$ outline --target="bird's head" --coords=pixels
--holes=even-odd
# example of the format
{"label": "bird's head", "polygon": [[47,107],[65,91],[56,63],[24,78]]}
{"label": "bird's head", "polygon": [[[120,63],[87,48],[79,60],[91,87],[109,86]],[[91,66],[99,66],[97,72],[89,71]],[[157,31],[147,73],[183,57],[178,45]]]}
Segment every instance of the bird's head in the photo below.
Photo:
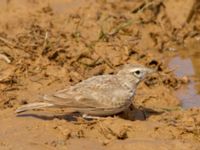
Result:
{"label": "bird's head", "polygon": [[138,83],[145,78],[147,74],[155,72],[154,70],[141,65],[128,64],[124,66],[118,73],[118,75],[121,75],[128,78],[128,77],[135,81],[135,83]]}

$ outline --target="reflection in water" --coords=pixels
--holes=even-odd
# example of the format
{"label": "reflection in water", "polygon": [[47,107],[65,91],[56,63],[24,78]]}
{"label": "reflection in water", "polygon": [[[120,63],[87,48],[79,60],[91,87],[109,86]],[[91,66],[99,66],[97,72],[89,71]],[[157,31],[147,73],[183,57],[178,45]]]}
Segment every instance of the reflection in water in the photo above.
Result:
{"label": "reflection in water", "polygon": [[184,50],[180,50],[180,56],[178,56],[172,59],[169,65],[171,69],[172,68],[176,68],[175,74],[179,77],[188,76],[196,78],[197,80],[193,80],[189,83],[187,88],[179,90],[177,93],[177,95],[182,101],[182,106],[185,108],[196,107],[194,106],[199,107],[200,105],[200,85],[198,81],[200,79],[200,43],[199,41],[197,42],[193,42],[188,45]]}

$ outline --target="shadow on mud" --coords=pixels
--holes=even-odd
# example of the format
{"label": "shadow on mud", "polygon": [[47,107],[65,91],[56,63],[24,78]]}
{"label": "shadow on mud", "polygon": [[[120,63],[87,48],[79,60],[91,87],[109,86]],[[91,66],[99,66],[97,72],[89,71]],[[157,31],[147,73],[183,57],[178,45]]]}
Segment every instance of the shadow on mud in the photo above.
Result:
{"label": "shadow on mud", "polygon": [[139,120],[144,121],[150,117],[152,115],[159,115],[163,113],[164,112],[159,112],[149,108],[141,107],[137,108],[132,105],[128,108],[128,109],[123,112],[119,114],[119,117],[124,119],[133,121],[135,120]]}
{"label": "shadow on mud", "polygon": [[31,117],[44,120],[52,120],[56,119],[70,121],[77,121],[77,117],[80,117],[80,114],[78,113],[62,114],[58,115],[45,115],[30,113],[25,113],[23,114],[18,114],[17,117]]}
{"label": "shadow on mud", "polygon": [[[145,107],[137,108],[132,105],[128,108],[128,109],[123,112],[120,113],[116,115],[110,116],[113,117],[118,116],[118,117],[123,119],[132,121],[137,120],[145,121],[146,119],[152,115],[159,115],[163,113],[164,112],[158,112],[149,108],[143,108]],[[44,120],[52,120],[56,119],[70,121],[68,122],[74,121],[78,121],[78,118],[82,116],[80,113],[76,112],[65,114],[60,114],[56,115],[50,114],[43,114],[29,113],[25,113],[25,112],[21,114],[17,114],[17,117],[31,117]],[[96,120],[94,119],[88,119],[84,118],[84,120],[89,121]]]}

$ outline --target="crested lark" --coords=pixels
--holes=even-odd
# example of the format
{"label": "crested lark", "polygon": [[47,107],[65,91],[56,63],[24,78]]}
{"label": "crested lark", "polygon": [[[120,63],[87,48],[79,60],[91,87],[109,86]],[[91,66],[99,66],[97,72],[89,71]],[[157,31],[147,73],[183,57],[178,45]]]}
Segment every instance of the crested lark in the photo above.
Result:
{"label": "crested lark", "polygon": [[41,102],[29,104],[24,105],[16,110],[17,113],[23,112],[29,110],[48,107],[72,108],[76,111],[82,113],[84,117],[91,116],[107,116],[116,114],[121,112],[130,106],[137,87],[138,83],[144,79],[147,74],[152,72],[152,70],[140,65],[135,65],[129,64],[124,66],[122,70],[121,70],[115,75],[101,75],[92,77],[81,82],[75,85],[59,91],[54,93],[50,95],[45,95],[43,98],[45,102]]}

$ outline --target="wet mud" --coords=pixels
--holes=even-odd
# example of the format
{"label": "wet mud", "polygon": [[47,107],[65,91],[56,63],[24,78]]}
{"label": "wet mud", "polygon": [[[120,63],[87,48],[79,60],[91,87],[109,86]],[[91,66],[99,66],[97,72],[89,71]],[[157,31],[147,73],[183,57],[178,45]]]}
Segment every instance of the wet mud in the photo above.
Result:
{"label": "wet mud", "polygon": [[[196,0],[175,1],[171,0],[150,0],[146,1],[140,0],[133,1],[107,0],[20,0],[1,0],[0,5],[0,149],[4,150],[25,149],[55,150],[70,149],[97,149],[101,150],[108,149],[115,150],[122,149],[129,150],[134,148],[141,150],[152,149],[198,150],[200,146],[200,97],[199,92],[200,68],[200,3]],[[122,65],[128,63],[141,64],[157,70],[154,74],[150,75],[139,85],[131,107],[121,114],[98,120],[85,120],[78,114],[73,114],[70,110],[62,109],[47,109],[29,112],[16,116],[15,109],[24,104],[41,101],[42,95],[54,92],[68,86],[73,85],[83,80],[96,75],[116,73]]]}

